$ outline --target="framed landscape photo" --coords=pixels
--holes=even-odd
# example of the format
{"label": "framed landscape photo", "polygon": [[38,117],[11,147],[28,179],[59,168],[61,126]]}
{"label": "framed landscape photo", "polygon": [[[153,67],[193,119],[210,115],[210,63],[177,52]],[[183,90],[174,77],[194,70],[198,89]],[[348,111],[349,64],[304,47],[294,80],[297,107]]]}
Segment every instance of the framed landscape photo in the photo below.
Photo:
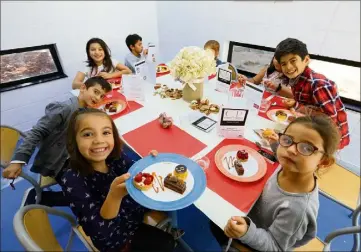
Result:
{"label": "framed landscape photo", "polygon": [[55,44],[49,44],[51,45],[46,45],[6,50],[2,50],[0,55],[1,61],[1,77],[0,92],[8,91],[53,80],[68,77],[64,73]]}

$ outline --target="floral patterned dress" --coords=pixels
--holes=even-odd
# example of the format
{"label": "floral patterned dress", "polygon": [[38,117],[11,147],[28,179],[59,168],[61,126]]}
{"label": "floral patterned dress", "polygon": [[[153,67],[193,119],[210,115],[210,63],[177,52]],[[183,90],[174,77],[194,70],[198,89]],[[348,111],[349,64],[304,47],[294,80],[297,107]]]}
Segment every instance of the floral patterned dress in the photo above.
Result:
{"label": "floral patterned dress", "polygon": [[70,169],[64,172],[60,184],[65,195],[69,200],[71,209],[76,217],[78,222],[82,227],[86,234],[91,237],[93,244],[101,251],[119,251],[132,241],[132,238],[142,221],[146,209],[137,203],[128,195],[123,198],[118,215],[112,219],[105,219],[101,217],[100,210],[107,195],[113,180],[117,177],[127,172],[130,166],[130,162],[135,162],[127,158],[123,153],[122,158],[113,161],[107,164],[109,168],[109,173],[104,173],[96,172],[85,177]]}

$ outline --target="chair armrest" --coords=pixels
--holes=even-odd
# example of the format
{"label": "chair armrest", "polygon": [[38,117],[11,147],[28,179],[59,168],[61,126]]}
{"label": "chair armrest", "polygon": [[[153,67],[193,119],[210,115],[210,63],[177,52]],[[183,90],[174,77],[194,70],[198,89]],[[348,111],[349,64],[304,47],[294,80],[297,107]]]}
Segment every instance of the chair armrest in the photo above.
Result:
{"label": "chair armrest", "polygon": [[361,227],[359,226],[355,226],[353,227],[349,227],[336,230],[327,235],[325,239],[325,246],[323,251],[326,252],[326,251],[330,251],[331,241],[335,238],[342,235],[351,234],[361,233]]}

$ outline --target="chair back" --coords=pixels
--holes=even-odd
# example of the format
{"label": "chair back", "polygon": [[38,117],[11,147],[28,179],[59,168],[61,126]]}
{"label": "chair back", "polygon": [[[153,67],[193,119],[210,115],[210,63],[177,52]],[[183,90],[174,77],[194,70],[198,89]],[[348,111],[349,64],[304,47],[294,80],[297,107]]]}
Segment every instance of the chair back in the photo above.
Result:
{"label": "chair back", "polygon": [[0,148],[1,158],[1,167],[4,168],[8,166],[9,165],[12,158],[17,145],[18,141],[20,137],[23,133],[13,128],[6,126],[0,126],[1,128],[1,136],[0,140],[1,144]]}

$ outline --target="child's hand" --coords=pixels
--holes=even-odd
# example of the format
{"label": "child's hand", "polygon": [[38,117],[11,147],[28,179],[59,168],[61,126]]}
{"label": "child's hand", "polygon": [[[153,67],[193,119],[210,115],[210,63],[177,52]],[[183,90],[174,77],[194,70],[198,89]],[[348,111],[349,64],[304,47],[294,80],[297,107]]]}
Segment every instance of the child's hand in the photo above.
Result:
{"label": "child's hand", "polygon": [[267,89],[275,91],[277,88],[276,83],[275,85],[272,81],[266,80],[264,82],[265,89],[266,87]]}
{"label": "child's hand", "polygon": [[288,108],[293,108],[295,106],[296,102],[294,99],[283,99],[282,101],[284,105]]}
{"label": "child's hand", "polygon": [[156,150],[152,150],[149,152],[149,156],[150,155],[154,157],[156,157],[158,155],[158,151]]}
{"label": "child's hand", "polygon": [[228,222],[224,230],[225,233],[227,237],[237,239],[245,235],[248,229],[248,226],[244,218],[239,216],[234,216],[236,217],[232,217]]}
{"label": "child's hand", "polygon": [[10,179],[14,179],[18,177],[21,173],[23,164],[17,163],[12,163],[14,164],[10,164],[7,168],[4,169],[2,176],[5,178]]}
{"label": "child's hand", "polygon": [[116,199],[121,199],[128,194],[125,184],[125,181],[130,178],[130,174],[128,173],[127,173],[120,176],[116,177],[113,181],[110,186],[110,189],[108,193],[111,196]]}
{"label": "child's hand", "polygon": [[112,77],[110,73],[102,72],[100,72],[100,74],[99,72],[97,76],[99,76],[105,79],[110,79]]}

